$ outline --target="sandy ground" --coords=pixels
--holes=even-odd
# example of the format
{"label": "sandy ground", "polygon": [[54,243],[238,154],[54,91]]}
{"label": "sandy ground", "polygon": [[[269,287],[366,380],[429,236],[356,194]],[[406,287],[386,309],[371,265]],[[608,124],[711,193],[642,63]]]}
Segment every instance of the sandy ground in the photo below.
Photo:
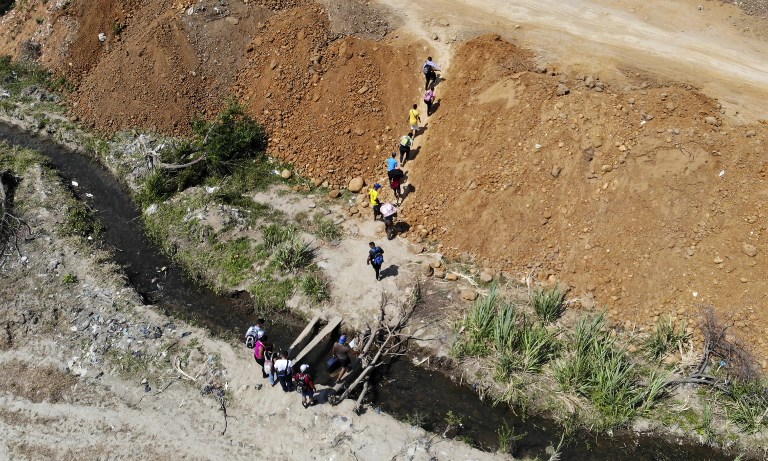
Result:
{"label": "sandy ground", "polygon": [[[421,31],[424,38],[429,39],[438,50],[445,49],[444,43],[484,33],[497,33],[539,53],[541,62],[555,63],[557,67],[571,67],[595,74],[615,73],[622,69],[640,69],[657,74],[662,78],[690,83],[717,98],[727,107],[729,116],[740,121],[751,121],[768,118],[768,110],[764,102],[768,97],[768,46],[762,33],[767,25],[758,18],[745,18],[736,6],[709,1],[576,0],[564,2],[554,0],[509,2],[504,0],[475,1],[471,0],[438,0],[420,3],[401,0],[378,0],[404,14],[410,31]],[[451,56],[438,52],[436,59],[449,62]],[[435,34],[440,42],[431,40]],[[759,32],[750,32],[750,26]]]}

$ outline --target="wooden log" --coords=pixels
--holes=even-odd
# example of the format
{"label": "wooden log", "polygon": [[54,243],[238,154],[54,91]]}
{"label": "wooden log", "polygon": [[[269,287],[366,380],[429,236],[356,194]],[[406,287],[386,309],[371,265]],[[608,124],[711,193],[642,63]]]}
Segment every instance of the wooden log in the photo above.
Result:
{"label": "wooden log", "polygon": [[360,395],[356,401],[355,412],[359,415],[361,411],[362,405],[362,403],[368,391],[369,387],[369,382],[367,379],[366,381]]}
{"label": "wooden log", "polygon": [[293,360],[294,363],[298,363],[328,335],[332,333],[340,324],[343,318],[337,316],[337,317],[332,318],[319,334],[315,336],[310,342]]}
{"label": "wooden log", "polygon": [[315,315],[315,316],[304,329],[290,346],[288,352],[289,358],[293,349],[301,343],[309,334],[314,328],[320,319],[320,315]]}

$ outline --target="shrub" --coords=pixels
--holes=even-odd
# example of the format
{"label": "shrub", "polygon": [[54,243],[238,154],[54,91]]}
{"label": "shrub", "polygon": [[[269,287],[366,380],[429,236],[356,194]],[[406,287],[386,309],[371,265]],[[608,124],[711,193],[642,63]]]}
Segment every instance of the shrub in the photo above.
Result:
{"label": "shrub", "polygon": [[531,296],[533,307],[538,317],[546,324],[551,323],[560,318],[564,311],[564,303],[565,293],[556,288],[549,289],[539,288],[534,291]]}
{"label": "shrub", "polygon": [[82,237],[90,237],[95,238],[99,236],[104,229],[96,217],[95,213],[87,204],[78,201],[72,200],[67,207],[67,220],[63,230],[69,235],[76,235]]}
{"label": "shrub", "polygon": [[342,231],[340,227],[331,220],[323,217],[319,214],[316,214],[313,219],[313,226],[315,234],[324,240],[329,241],[338,241],[342,236]]}

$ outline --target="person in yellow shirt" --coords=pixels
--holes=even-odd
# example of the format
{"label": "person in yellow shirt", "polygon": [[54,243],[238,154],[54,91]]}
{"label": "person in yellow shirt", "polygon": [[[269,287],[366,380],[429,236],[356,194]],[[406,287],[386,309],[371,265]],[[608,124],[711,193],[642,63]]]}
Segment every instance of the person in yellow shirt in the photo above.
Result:
{"label": "person in yellow shirt", "polygon": [[372,207],[373,211],[374,219],[375,221],[380,215],[383,220],[383,216],[380,211],[381,204],[379,198],[379,190],[382,186],[378,183],[375,183],[371,189],[369,189],[369,195],[370,203]]}
{"label": "person in yellow shirt", "polygon": [[413,108],[409,112],[409,122],[411,129],[411,137],[414,138],[416,137],[419,128],[420,118],[420,113],[418,109],[418,105],[413,103]]}

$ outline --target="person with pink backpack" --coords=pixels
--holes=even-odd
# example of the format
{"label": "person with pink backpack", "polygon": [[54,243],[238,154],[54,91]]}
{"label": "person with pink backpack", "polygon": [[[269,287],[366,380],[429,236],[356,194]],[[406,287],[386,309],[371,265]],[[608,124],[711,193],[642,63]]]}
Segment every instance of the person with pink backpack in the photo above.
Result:
{"label": "person with pink backpack", "polygon": [[424,95],[424,101],[427,107],[427,116],[428,116],[432,115],[433,104],[435,99],[435,94],[434,89],[431,85],[426,91]]}

